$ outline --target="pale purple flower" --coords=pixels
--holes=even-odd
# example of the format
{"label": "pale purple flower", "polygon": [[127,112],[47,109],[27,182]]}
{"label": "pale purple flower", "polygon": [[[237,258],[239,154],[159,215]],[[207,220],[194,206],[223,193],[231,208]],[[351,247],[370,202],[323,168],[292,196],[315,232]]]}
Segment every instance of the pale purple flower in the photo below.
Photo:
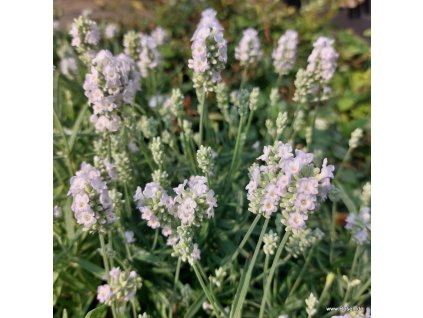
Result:
{"label": "pale purple flower", "polygon": [[135,242],[134,232],[132,231],[125,231],[124,234],[126,241],[129,244],[131,244]]}
{"label": "pale purple flower", "polygon": [[198,244],[194,243],[196,244],[193,244],[193,249],[191,253],[191,257],[193,261],[196,261],[201,259],[201,252],[199,248],[198,249]]}
{"label": "pale purple flower", "polygon": [[97,298],[101,304],[106,302],[112,297],[112,293],[109,285],[107,284],[103,284],[105,285],[98,286],[97,293]]}
{"label": "pale purple flower", "polygon": [[323,81],[327,82],[333,77],[337,64],[338,54],[333,47],[334,40],[326,37],[319,37],[313,45],[313,50],[308,58],[308,62],[307,71],[317,74],[321,77]]}
{"label": "pale purple flower", "polygon": [[235,58],[240,61],[240,65],[247,65],[252,64],[260,60],[263,54],[260,45],[260,41],[258,37],[258,31],[252,28],[249,28],[243,31],[243,36],[239,44],[235,49]]}
{"label": "pale purple flower", "polygon": [[288,223],[293,229],[297,230],[304,227],[305,225],[305,221],[307,218],[307,216],[303,214],[296,212],[292,213],[290,213],[290,215],[288,219]]}
{"label": "pale purple flower", "polygon": [[298,33],[293,30],[287,30],[279,39],[277,48],[275,48],[272,54],[273,63],[276,73],[280,75],[284,75],[288,74],[290,70],[292,70],[295,64],[297,46],[298,42]]}

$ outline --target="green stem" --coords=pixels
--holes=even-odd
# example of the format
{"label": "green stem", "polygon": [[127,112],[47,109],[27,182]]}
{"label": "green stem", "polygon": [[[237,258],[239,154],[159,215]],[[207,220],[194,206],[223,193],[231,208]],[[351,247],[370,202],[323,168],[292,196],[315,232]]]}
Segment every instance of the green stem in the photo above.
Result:
{"label": "green stem", "polygon": [[261,249],[261,245],[263,240],[263,237],[265,233],[270,220],[270,218],[266,218],[259,237],[253,256],[247,270],[246,277],[243,283],[238,299],[235,300],[236,304],[233,317],[242,317],[242,307],[246,297],[250,284],[252,272],[256,262],[258,254]]}
{"label": "green stem", "polygon": [[178,260],[175,274],[174,283],[170,305],[169,312],[169,318],[172,318],[173,316],[173,303],[175,302],[176,294],[177,283],[179,279],[180,270],[181,266],[181,259],[179,256]]}
{"label": "green stem", "polygon": [[330,253],[329,257],[330,263],[331,265],[333,262],[333,255],[335,238],[336,230],[335,232],[336,216],[337,203],[335,202],[334,201],[332,207],[331,220],[331,224],[330,237],[331,241],[330,248]]}
{"label": "green stem", "polygon": [[[355,268],[357,264],[358,257],[360,249],[360,245],[357,245],[354,256],[353,261],[350,272],[348,279],[350,280],[351,279],[354,277]],[[351,287],[350,284],[348,284],[346,292],[342,302],[342,305],[344,305],[348,299],[351,291]]]}
{"label": "green stem", "polygon": [[218,317],[220,316],[219,313],[225,314],[224,310],[221,307],[219,311],[218,308],[217,302],[216,304],[214,296],[212,293],[207,287],[198,268],[196,263],[194,262],[192,265],[193,268],[199,282],[210,303],[211,304],[216,315]]}
{"label": "green stem", "polygon": [[133,316],[135,318],[137,318],[137,313],[135,304],[135,300],[133,298],[131,301],[131,305]]}
{"label": "green stem", "polygon": [[205,100],[206,94],[203,89],[202,91],[197,91],[197,97],[199,101],[200,120],[199,127],[199,142],[200,146],[203,142],[204,126],[205,104]]}
{"label": "green stem", "polygon": [[155,233],[153,244],[151,250],[153,251],[156,247],[158,239],[158,237],[159,229],[157,229],[156,228]]}
{"label": "green stem", "polygon": [[232,256],[231,256],[229,264],[230,263],[231,263],[236,259],[246,243],[249,238],[250,237],[258,222],[260,220],[261,214],[257,214],[254,220],[250,226],[247,232],[236,250]]}
{"label": "green stem", "polygon": [[[110,282],[110,270],[109,263],[107,257],[106,250],[106,246],[105,242],[104,235],[103,233],[99,233],[99,237],[101,249],[101,252],[105,269],[106,273],[106,277],[108,282]],[[114,304],[112,302],[111,308],[113,317],[116,318],[118,317]]]}
{"label": "green stem", "polygon": [[264,313],[265,304],[265,300],[267,299],[270,288],[271,283],[280,257],[284,247],[287,241],[289,236],[289,232],[285,232],[285,233],[281,242],[276,252],[275,257],[272,263],[268,278],[266,280],[266,285],[265,285],[263,297],[260,308],[260,312],[259,317],[262,318]]}
{"label": "green stem", "polygon": [[318,105],[317,105],[314,111],[311,124],[311,129],[310,142],[308,146],[308,147],[311,151],[312,148],[311,148],[313,141],[313,139],[315,131],[315,124],[317,116]]}
{"label": "green stem", "polygon": [[241,138],[242,128],[243,128],[244,116],[242,115],[241,114],[240,118],[236,142],[233,154],[230,168],[228,176],[229,181],[230,180],[232,176],[233,170],[236,164],[235,164],[237,160],[240,142]]}
{"label": "green stem", "polygon": [[342,170],[345,164],[349,159],[351,154],[352,150],[353,149],[349,148],[344,157],[341,163],[338,167],[338,169],[335,174],[334,179],[335,181]]}
{"label": "green stem", "polygon": [[[270,255],[266,254],[264,265],[263,286],[263,294],[264,292],[264,288],[266,284],[267,275],[269,268],[268,269],[269,265],[269,256]],[[268,303],[269,303],[268,299],[265,299],[265,302]]]}
{"label": "green stem", "polygon": [[311,260],[316,245],[313,245],[313,246],[310,250],[305,262],[294,284],[289,293],[287,299],[286,297],[285,304],[286,304],[289,297],[293,295],[294,291],[297,289],[306,270]]}

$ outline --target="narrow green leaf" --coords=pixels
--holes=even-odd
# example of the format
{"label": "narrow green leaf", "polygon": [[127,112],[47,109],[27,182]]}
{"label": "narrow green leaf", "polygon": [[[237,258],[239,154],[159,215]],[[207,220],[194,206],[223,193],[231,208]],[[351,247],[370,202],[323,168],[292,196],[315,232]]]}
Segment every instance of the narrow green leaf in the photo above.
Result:
{"label": "narrow green leaf", "polygon": [[101,279],[104,272],[104,269],[89,261],[84,259],[78,258],[77,261],[78,265],[85,270],[91,273],[95,276]]}
{"label": "narrow green leaf", "polygon": [[85,318],[104,318],[107,312],[107,307],[106,305],[102,305],[88,312]]}
{"label": "narrow green leaf", "polygon": [[72,151],[76,138],[78,135],[80,128],[81,125],[89,105],[88,103],[85,103],[81,110],[80,111],[74,125],[72,129],[72,133],[69,139],[69,151]]}
{"label": "narrow green leaf", "polygon": [[258,254],[261,249],[261,244],[270,219],[266,219],[261,231],[260,236],[258,241],[251,261],[248,268],[244,282],[242,283],[238,299],[236,299],[234,307],[233,315],[229,316],[232,318],[242,318],[242,310],[250,284],[253,269],[257,259]]}
{"label": "narrow green leaf", "polygon": [[350,213],[354,213],[358,211],[357,210],[354,203],[351,198],[350,198],[341,184],[337,181],[335,181],[337,187],[339,188],[340,192],[340,196],[342,200],[346,206]]}
{"label": "narrow green leaf", "polygon": [[206,299],[206,295],[203,293],[197,299],[188,309],[185,315],[184,314],[184,318],[191,318],[196,316],[196,314],[201,307],[203,303]]}

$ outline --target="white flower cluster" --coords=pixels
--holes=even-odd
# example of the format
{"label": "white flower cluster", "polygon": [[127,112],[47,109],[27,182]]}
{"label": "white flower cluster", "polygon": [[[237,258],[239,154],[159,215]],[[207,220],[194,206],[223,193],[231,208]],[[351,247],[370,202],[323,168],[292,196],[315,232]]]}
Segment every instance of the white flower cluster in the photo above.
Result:
{"label": "white flower cluster", "polygon": [[81,15],[73,21],[69,34],[70,34],[72,38],[71,45],[75,47],[77,52],[81,55],[81,59],[88,64],[95,55],[95,49],[100,39],[100,33],[97,24],[93,21],[89,19],[86,15]]}
{"label": "white flower cluster", "polygon": [[167,40],[168,40],[169,36],[166,30],[165,31],[162,27],[158,27],[151,32],[151,36],[154,40],[157,46],[161,46],[164,45]]}
{"label": "white flower cluster", "polygon": [[371,230],[371,224],[370,207],[363,207],[359,213],[350,213],[347,218],[345,228],[349,230],[352,234],[357,243],[361,245],[369,241],[369,233]]}
{"label": "white flower cluster", "polygon": [[295,64],[296,57],[296,53],[298,41],[298,33],[294,30],[287,30],[279,39],[277,48],[272,52],[273,63],[276,73],[282,76],[287,74],[291,71]]}
{"label": "white flower cluster", "polygon": [[227,61],[227,44],[223,34],[223,28],[216,18],[216,11],[212,9],[208,9],[202,12],[202,18],[191,40],[192,42],[192,58],[188,60],[188,65],[194,72],[194,77],[193,79],[195,88],[202,88],[206,91],[214,91],[214,85],[221,80],[221,70],[223,70]]}
{"label": "white flower cluster", "polygon": [[70,183],[71,185],[68,194],[73,197],[73,202],[71,208],[77,221],[77,223],[83,225],[85,231],[104,231],[106,227],[115,222],[117,218],[114,212],[114,206],[112,198],[110,197],[106,182],[101,177],[100,171],[89,164],[83,162],[81,165],[81,169],[71,178]]}
{"label": "white flower cluster", "polygon": [[309,297],[305,300],[306,306],[306,311],[308,315],[309,318],[310,318],[316,314],[317,313],[317,309],[316,308],[318,303],[318,299],[315,297],[313,293],[310,293]]}
{"label": "white flower cluster", "polygon": [[286,245],[286,250],[292,257],[296,258],[301,255],[310,247],[317,241],[321,240],[325,234],[318,228],[312,230],[307,228],[308,229],[301,229],[293,232],[289,238]]}
{"label": "white flower cluster", "polygon": [[363,130],[360,128],[356,128],[351,134],[351,136],[349,140],[349,145],[350,149],[354,149],[358,147],[359,142],[363,136]]}
{"label": "white flower cluster", "polygon": [[277,247],[277,243],[279,239],[278,235],[271,230],[263,236],[263,241],[264,245],[263,248],[263,252],[267,255],[273,255]]}
{"label": "white flower cluster", "polygon": [[66,76],[68,77],[72,77],[76,75],[78,72],[78,67],[77,62],[75,58],[71,56],[67,56],[69,57],[65,57],[60,60],[59,68],[61,73]]}
{"label": "white flower cluster", "polygon": [[97,298],[100,303],[104,303],[109,306],[115,304],[119,307],[123,306],[126,303],[134,299],[137,289],[141,288],[142,284],[142,281],[135,271],[121,271],[119,267],[113,268],[109,271],[110,281],[106,284],[98,286],[97,294]]}
{"label": "white flower cluster", "polygon": [[158,50],[159,47],[164,44],[167,38],[167,34],[165,30],[159,27],[158,27],[149,35],[145,33],[137,33],[134,31],[130,31],[125,34],[123,44],[125,53],[135,60],[140,70],[142,78],[148,77],[150,71],[158,67],[160,60],[160,54]]}
{"label": "white flower cluster", "polygon": [[155,39],[150,35],[141,33],[139,34],[140,48],[140,52],[139,56],[137,60],[137,64],[140,70],[142,78],[146,78],[148,76],[150,71],[156,69],[160,62],[160,54],[158,50],[158,45]]}
{"label": "white flower cluster", "polygon": [[239,44],[235,49],[235,58],[240,61],[241,66],[247,66],[254,63],[258,61],[262,58],[263,52],[262,52],[257,30],[249,28],[243,31],[243,36]]}
{"label": "white flower cluster", "polygon": [[282,215],[281,222],[286,225],[286,231],[294,231],[305,227],[305,222],[308,218],[309,214],[314,212],[318,204],[319,198],[325,200],[331,187],[331,179],[333,179],[334,166],[331,165],[327,166],[327,161],[325,158],[321,169],[316,167],[313,163],[314,155],[297,149],[294,157],[292,145],[278,141],[272,146],[265,146],[263,154],[256,159],[264,161],[265,165],[254,164],[249,168],[250,181],[246,187],[248,191],[247,199],[250,201],[248,210],[255,214],[259,213],[269,219],[280,207],[282,211]]}
{"label": "white flower cluster", "polygon": [[146,184],[145,189],[138,187],[134,197],[141,214],[142,219],[146,220],[148,226],[154,229],[158,228],[162,228],[162,234],[167,238],[167,244],[174,247],[174,255],[179,256],[185,261],[193,262],[200,258],[200,251],[197,244],[193,243],[194,233],[194,229],[200,227],[205,220],[214,217],[214,208],[217,207],[217,201],[214,194],[214,191],[208,188],[206,178],[202,176],[191,176],[189,180],[185,180],[184,182],[174,189],[176,196],[172,197],[165,191],[159,183],[153,182]]}
{"label": "white flower cluster", "polygon": [[119,26],[115,23],[109,23],[105,26],[104,31],[104,38],[109,39],[114,39],[118,34],[120,30]]}
{"label": "white flower cluster", "polygon": [[92,61],[90,73],[87,74],[83,85],[85,93],[93,107],[93,115],[89,118],[98,132],[115,132],[119,130],[121,121],[118,111],[122,104],[132,104],[136,92],[139,88],[139,74],[136,70],[133,60],[123,53],[115,57],[109,50],[101,50]]}
{"label": "white flower cluster", "polygon": [[331,89],[328,83],[333,76],[337,65],[338,54],[333,47],[334,40],[324,37],[319,37],[313,45],[313,50],[308,59],[308,65],[306,69],[300,69],[297,73],[295,81],[296,90],[293,100],[299,102],[304,103],[311,99],[311,101],[323,101],[329,98],[331,93]]}
{"label": "white flower cluster", "polygon": [[215,269],[215,275],[213,276],[209,276],[209,281],[210,279],[211,284],[215,285],[217,288],[221,287],[224,279],[227,274],[227,273],[223,267],[219,267],[218,269]]}
{"label": "white flower cluster", "polygon": [[337,64],[338,54],[333,47],[334,41],[335,40],[322,36],[317,39],[313,45],[313,50],[308,59],[308,63],[307,70],[315,75],[317,80],[320,80],[324,83],[328,82],[334,75]]}

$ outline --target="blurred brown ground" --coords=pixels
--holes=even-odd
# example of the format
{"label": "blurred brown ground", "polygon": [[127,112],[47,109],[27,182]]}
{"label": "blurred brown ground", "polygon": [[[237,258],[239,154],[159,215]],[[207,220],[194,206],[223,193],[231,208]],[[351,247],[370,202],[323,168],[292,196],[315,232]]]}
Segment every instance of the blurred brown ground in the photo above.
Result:
{"label": "blurred brown ground", "polygon": [[[142,1],[128,0],[116,0],[112,1],[102,0],[93,0],[89,1],[85,0],[54,0],[55,9],[59,9],[61,18],[60,19],[61,25],[67,27],[72,21],[76,17],[80,15],[82,11],[87,9],[92,11],[93,18],[98,19],[106,19],[120,23],[121,22],[126,22],[135,16],[138,18],[149,18],[142,9]],[[363,5],[359,9],[353,10],[341,9],[335,17],[332,22],[340,28],[353,30],[357,35],[362,36],[364,30],[370,28],[371,24],[371,15],[363,10]],[[369,37],[365,37],[368,41]],[[357,14],[358,10],[361,13]],[[351,18],[352,14],[355,17]],[[156,1],[161,3],[163,1]]]}

